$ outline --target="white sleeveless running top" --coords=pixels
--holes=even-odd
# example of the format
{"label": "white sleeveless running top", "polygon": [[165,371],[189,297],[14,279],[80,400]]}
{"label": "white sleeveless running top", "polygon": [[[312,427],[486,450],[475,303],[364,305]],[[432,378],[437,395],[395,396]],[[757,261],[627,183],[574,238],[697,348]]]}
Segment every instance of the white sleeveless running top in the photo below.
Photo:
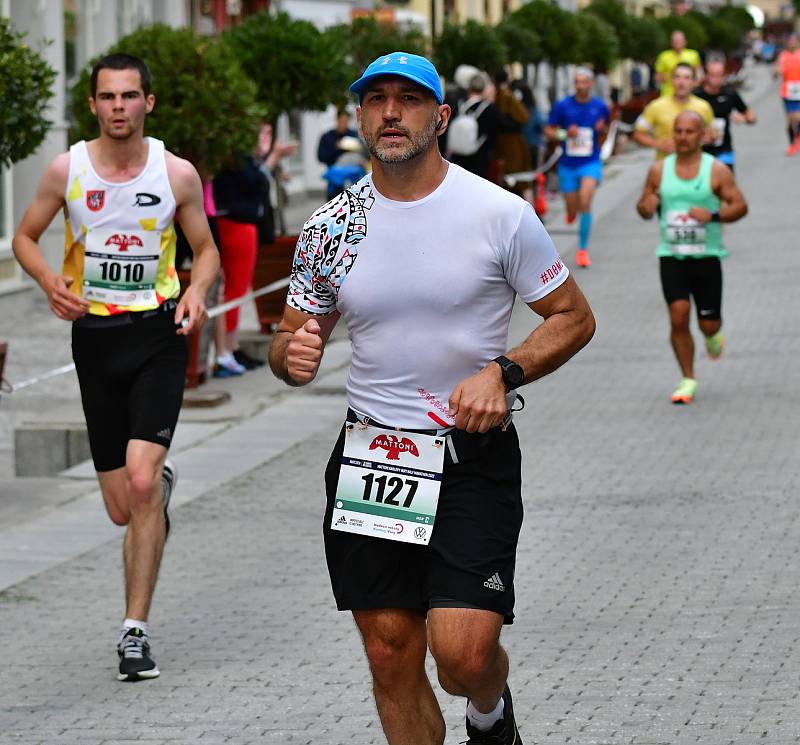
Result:
{"label": "white sleeveless running top", "polygon": [[63,273],[74,278],[70,291],[90,301],[90,314],[111,315],[129,311],[142,311],[156,308],[164,301],[178,296],[180,288],[175,265],[176,232],[173,222],[176,206],[167,173],[163,141],[148,137],[148,155],[145,167],[135,179],[120,183],[103,180],[93,168],[85,141],[76,142],[70,149],[70,163],[66,199],[66,231]]}

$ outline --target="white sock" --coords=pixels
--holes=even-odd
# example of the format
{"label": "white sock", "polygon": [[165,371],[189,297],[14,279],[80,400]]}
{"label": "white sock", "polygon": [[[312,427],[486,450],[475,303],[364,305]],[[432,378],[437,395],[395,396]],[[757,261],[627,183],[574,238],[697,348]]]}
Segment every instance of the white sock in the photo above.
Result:
{"label": "white sock", "polygon": [[148,634],[148,626],[147,622],[129,618],[125,618],[123,622],[122,631],[120,637],[124,636],[127,631],[132,628],[140,628],[146,634]]}
{"label": "white sock", "polygon": [[224,364],[233,362],[234,364],[238,364],[230,351],[225,353],[217,356],[216,360],[218,364]]}
{"label": "white sock", "polygon": [[484,732],[490,730],[494,724],[502,718],[504,709],[504,701],[501,697],[494,709],[489,713],[483,713],[477,710],[471,701],[468,702],[466,713],[471,724],[477,729]]}

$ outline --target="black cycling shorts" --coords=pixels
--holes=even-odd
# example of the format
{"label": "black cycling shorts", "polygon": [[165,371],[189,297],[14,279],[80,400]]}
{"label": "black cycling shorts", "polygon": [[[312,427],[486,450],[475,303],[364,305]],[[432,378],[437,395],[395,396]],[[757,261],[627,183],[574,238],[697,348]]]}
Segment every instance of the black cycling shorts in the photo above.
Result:
{"label": "black cycling shorts", "polygon": [[660,273],[663,292],[667,305],[679,300],[689,300],[691,295],[694,299],[698,317],[702,320],[721,320],[722,286],[722,274],[720,258],[714,257],[677,259],[672,257],[660,257]]}
{"label": "black cycling shorts", "polygon": [[78,376],[94,467],[99,472],[109,471],[125,466],[128,441],[134,439],[143,440],[170,447],[183,398],[187,361],[186,337],[177,334],[174,322],[174,302],[170,308],[152,312],[134,312],[126,314],[124,322],[114,317],[81,319],[72,325],[72,350]]}
{"label": "black cycling shorts", "polygon": [[333,591],[339,611],[390,608],[418,609],[424,613],[431,607],[471,607],[493,611],[503,616],[506,624],[513,623],[515,565],[517,544],[523,518],[521,491],[521,457],[516,429],[511,424],[505,432],[497,428],[485,434],[472,434],[454,429],[450,435],[459,462],[454,463],[448,448],[445,454],[444,472],[433,533],[429,544],[425,546],[331,530],[330,526],[344,443],[344,427],[331,454],[325,474],[327,505],[323,527],[326,556]]}

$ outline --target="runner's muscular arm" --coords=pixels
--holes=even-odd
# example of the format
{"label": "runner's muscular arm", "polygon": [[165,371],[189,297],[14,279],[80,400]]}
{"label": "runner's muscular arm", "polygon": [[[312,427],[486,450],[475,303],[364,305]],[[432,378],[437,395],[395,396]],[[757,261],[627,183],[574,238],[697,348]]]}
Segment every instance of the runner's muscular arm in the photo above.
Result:
{"label": "runner's muscular arm", "polygon": [[206,296],[219,271],[219,255],[209,228],[207,217],[204,210],[202,184],[198,173],[189,162],[170,154],[167,157],[167,167],[171,187],[176,200],[176,220],[180,225],[189,243],[193,253],[190,285],[181,298],[175,313],[175,323],[179,325],[186,314],[189,322],[177,331],[178,334],[187,335],[204,324],[207,318],[205,303]]}
{"label": "runner's muscular arm", "polygon": [[39,184],[36,195],[24,215],[13,238],[12,245],[15,256],[22,267],[40,286],[46,295],[52,312],[61,319],[72,321],[86,314],[90,306],[86,300],[78,297],[68,289],[73,282],[74,278],[61,275],[53,271],[47,263],[38,244],[40,238],[59,210],[65,206],[64,195],[66,191],[69,172],[69,153],[63,153],[55,158],[46,169]]}
{"label": "runner's muscular arm", "polygon": [[660,202],[659,190],[663,166],[663,162],[657,162],[650,167],[642,194],[636,206],[637,211],[643,219],[651,219],[658,209]]}
{"label": "runner's muscular arm", "polygon": [[[506,354],[508,358],[522,366],[525,374],[525,384],[534,381],[552,372],[565,363],[590,341],[595,331],[595,319],[586,299],[570,275],[563,284],[538,301],[528,303],[529,308],[545,320],[521,343]],[[506,389],[498,363],[490,362],[482,370],[460,382],[455,388],[449,399],[449,408],[455,417],[456,427],[471,432],[485,432],[501,423],[507,413]]]}
{"label": "runner's muscular arm", "polygon": [[[725,223],[734,222],[745,216],[749,209],[743,195],[740,190],[730,169],[719,161],[714,161],[712,175],[712,192],[718,196],[721,201],[719,212],[719,221]],[[697,207],[692,207],[688,214],[693,218],[702,222],[709,222],[712,215],[711,211],[705,208]]]}
{"label": "runner's muscular arm", "polygon": [[302,386],[312,381],[317,374],[325,346],[340,316],[338,311],[322,316],[308,314],[286,305],[281,321],[273,337],[268,356],[270,367],[274,375],[292,386]]}

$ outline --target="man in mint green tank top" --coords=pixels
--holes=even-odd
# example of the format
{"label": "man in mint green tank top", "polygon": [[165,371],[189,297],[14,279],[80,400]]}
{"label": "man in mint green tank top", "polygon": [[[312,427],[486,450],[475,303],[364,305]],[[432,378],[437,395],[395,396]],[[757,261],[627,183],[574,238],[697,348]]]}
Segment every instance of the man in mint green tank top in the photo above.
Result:
{"label": "man in mint green tank top", "polygon": [[676,116],[673,133],[675,153],[651,166],[637,209],[644,220],[659,214],[660,240],[655,254],[659,257],[662,288],[669,311],[671,327],[671,343],[683,378],[670,399],[676,404],[687,404],[693,402],[697,389],[694,368],[694,342],[690,329],[691,299],[694,299],[699,327],[704,336],[707,352],[712,359],[720,358],[723,348],[721,306],[722,286],[721,259],[727,255],[722,239],[721,223],[737,221],[747,213],[747,205],[729,168],[709,154],[702,152],[705,125],[701,116],[690,110]]}

